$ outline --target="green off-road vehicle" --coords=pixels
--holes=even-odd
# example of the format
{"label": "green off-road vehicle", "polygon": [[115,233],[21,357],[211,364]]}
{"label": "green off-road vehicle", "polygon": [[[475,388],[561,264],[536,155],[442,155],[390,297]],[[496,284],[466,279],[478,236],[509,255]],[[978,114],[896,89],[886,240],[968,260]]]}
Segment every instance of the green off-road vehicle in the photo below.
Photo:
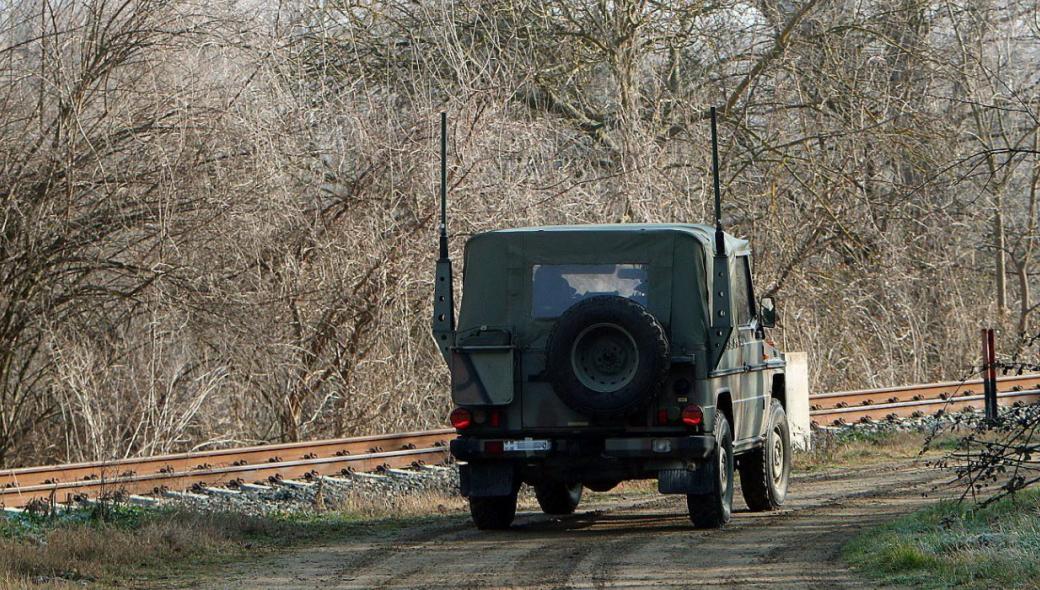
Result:
{"label": "green off-road vehicle", "polygon": [[765,340],[764,330],[774,324],[772,300],[755,303],[749,243],[724,233],[719,223],[717,164],[713,118],[713,168],[716,173],[716,227],[687,224],[638,224],[538,227],[493,231],[473,236],[466,243],[462,302],[455,325],[445,223],[441,222],[441,255],[436,276],[433,334],[450,368],[454,409],[449,419],[459,433],[449,450],[460,463],[461,493],[469,499],[473,521],[481,529],[508,528],[515,517],[518,490],[523,482],[533,486],[539,504],[546,514],[569,514],[577,508],[584,487],[605,492],[624,480],[656,478],[661,494],[686,494],[690,518],[696,527],[718,527],[730,520],[735,470],[740,473],[743,495],[751,511],[773,510],[785,501],[792,449],[785,407],[785,356]]}

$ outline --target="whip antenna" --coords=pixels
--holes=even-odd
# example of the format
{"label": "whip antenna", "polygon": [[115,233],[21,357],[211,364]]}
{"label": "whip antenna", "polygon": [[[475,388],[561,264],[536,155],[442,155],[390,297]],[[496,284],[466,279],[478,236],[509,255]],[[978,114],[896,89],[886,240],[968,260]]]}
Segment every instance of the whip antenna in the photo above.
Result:
{"label": "whip antenna", "polygon": [[448,247],[447,219],[446,212],[447,186],[447,119],[446,112],[442,112],[440,118],[440,213],[439,236],[439,254],[440,260],[447,260],[449,256]]}
{"label": "whip antenna", "polygon": [[715,255],[713,259],[713,273],[711,287],[712,318],[709,339],[710,369],[716,368],[728,347],[733,328],[732,313],[730,260],[725,248],[725,236],[722,224],[721,199],[716,112],[714,105],[710,110],[712,153],[712,165],[715,212]]}
{"label": "whip antenna", "polygon": [[451,366],[451,348],[454,344],[455,332],[455,323],[453,297],[453,287],[452,264],[449,256],[446,209],[447,191],[447,114],[442,111],[440,121],[440,212],[439,235],[439,258],[436,264],[432,330],[435,341],[446,361]]}
{"label": "whip antenna", "polygon": [[714,196],[715,218],[715,222],[716,228],[715,237],[716,255],[725,255],[723,227],[722,222],[720,180],[716,114],[716,109],[713,105],[710,109],[711,134],[712,150],[712,165]]}

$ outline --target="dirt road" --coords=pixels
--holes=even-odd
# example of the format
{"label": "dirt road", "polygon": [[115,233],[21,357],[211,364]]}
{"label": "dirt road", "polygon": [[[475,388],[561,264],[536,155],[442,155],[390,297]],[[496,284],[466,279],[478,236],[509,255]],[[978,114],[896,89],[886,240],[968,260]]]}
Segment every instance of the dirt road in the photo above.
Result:
{"label": "dirt road", "polygon": [[479,532],[463,519],[398,533],[394,537],[346,539],[331,545],[300,550],[263,563],[239,566],[204,586],[212,588],[321,588],[325,589],[426,588],[458,590],[473,588],[691,588],[705,586],[728,588],[847,588],[872,587],[840,564],[840,547],[859,530],[922,506],[936,474],[925,468],[905,464],[794,479],[786,508],[779,513],[753,514],[745,511],[740,500],[732,523],[720,531],[697,531],[690,528],[683,497],[642,496],[556,520],[537,513],[523,513],[509,532]]}

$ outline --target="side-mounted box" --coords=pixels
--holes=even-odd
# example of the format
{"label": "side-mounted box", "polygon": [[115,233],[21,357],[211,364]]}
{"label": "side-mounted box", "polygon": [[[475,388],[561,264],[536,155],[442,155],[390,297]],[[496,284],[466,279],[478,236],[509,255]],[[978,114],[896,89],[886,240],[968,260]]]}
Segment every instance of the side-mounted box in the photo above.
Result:
{"label": "side-mounted box", "polygon": [[451,350],[452,399],[458,406],[493,406],[510,404],[513,400],[516,358],[516,349],[511,340],[511,333],[502,329],[482,329],[475,333],[467,335],[460,335],[455,346]]}

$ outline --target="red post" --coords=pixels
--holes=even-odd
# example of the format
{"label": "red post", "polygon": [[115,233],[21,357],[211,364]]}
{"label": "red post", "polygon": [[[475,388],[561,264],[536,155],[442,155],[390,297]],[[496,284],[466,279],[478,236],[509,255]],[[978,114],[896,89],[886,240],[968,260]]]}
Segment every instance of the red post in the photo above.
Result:
{"label": "red post", "polygon": [[987,358],[988,366],[988,374],[991,381],[995,386],[996,382],[996,371],[995,348],[995,337],[994,330],[991,328],[987,330],[988,360]]}
{"label": "red post", "polygon": [[996,420],[998,416],[998,409],[995,350],[995,337],[994,330],[990,328],[983,330],[984,394],[984,405],[986,418],[991,421]]}
{"label": "red post", "polygon": [[981,358],[981,374],[984,381],[988,378],[988,373],[986,364],[989,357],[988,336],[988,329],[982,327],[981,332],[982,351]]}

